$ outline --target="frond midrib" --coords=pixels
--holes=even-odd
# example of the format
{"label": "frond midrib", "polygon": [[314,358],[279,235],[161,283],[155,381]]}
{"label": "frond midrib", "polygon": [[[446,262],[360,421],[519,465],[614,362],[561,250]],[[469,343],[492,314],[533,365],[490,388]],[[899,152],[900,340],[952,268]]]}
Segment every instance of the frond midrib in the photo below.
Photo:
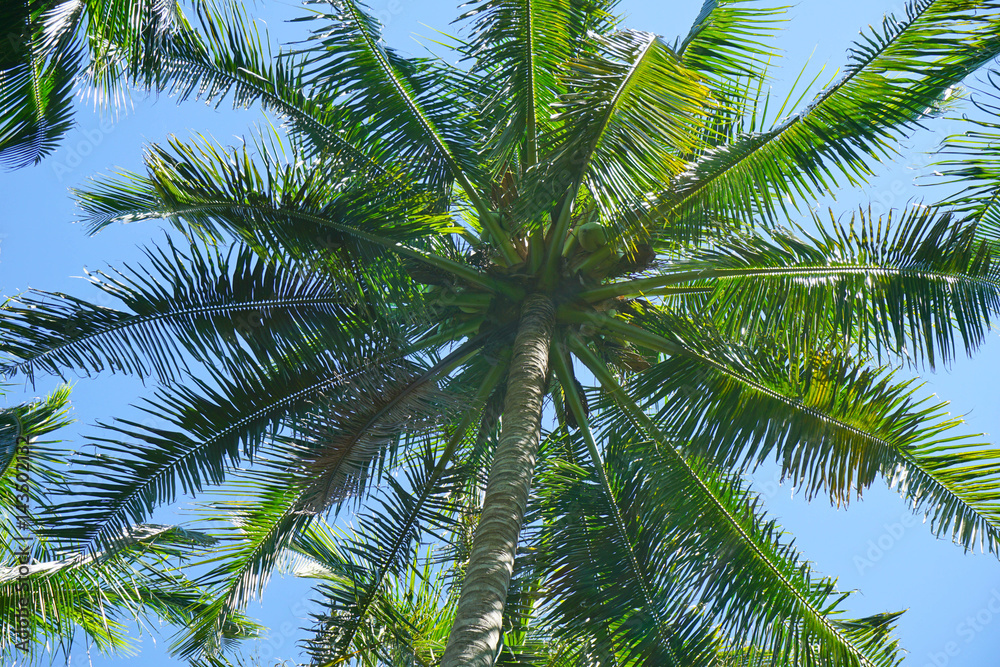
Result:
{"label": "frond midrib", "polygon": [[738,160],[734,161],[717,172],[709,179],[702,182],[683,197],[671,203],[665,210],[655,207],[645,217],[666,217],[686,204],[724,175],[743,164],[745,160],[762,149],[765,145],[769,145],[806,118],[837,92],[841,90],[863,72],[877,57],[882,55],[904,35],[909,27],[913,25],[928,12],[933,5],[943,0],[929,0],[926,5],[918,11],[906,26],[900,26],[900,30],[877,51],[870,53],[868,57],[853,68],[837,83],[825,90],[802,111],[772,130],[752,136],[762,139]]}
{"label": "frond midrib", "polygon": [[139,327],[155,322],[183,318],[189,316],[219,315],[263,308],[278,308],[294,306],[332,304],[342,299],[330,297],[304,297],[261,299],[234,303],[197,306],[145,315],[121,313],[127,315],[130,319],[118,322],[98,332],[88,334],[82,337],[69,340],[51,347],[36,355],[14,363],[0,366],[0,375],[13,371],[23,370],[66,348],[74,348],[90,340],[98,339],[134,327]]}
{"label": "frond midrib", "polygon": [[[863,650],[847,639],[836,626],[811,603],[799,589],[795,586],[749,534],[735,516],[731,514],[722,501],[697,473],[683,456],[672,447],[667,448],[676,465],[680,465],[727,521],[739,534],[745,544],[749,545],[758,558],[758,562],[762,562],[796,599],[802,609],[808,610],[809,615],[823,626],[840,641],[842,646],[849,647],[858,658],[869,667],[879,667],[868,659]],[[659,440],[663,436],[650,418],[635,403],[611,377],[613,384],[609,387],[621,403],[626,413],[636,426],[654,436],[652,442],[655,451],[662,456]],[[574,347],[582,352],[591,352],[584,343],[578,341]],[[592,367],[591,372],[597,372]],[[592,361],[597,361],[596,356]]]}
{"label": "frond midrib", "polygon": [[96,530],[90,531],[92,542],[106,536],[108,531],[113,529],[111,523],[149,488],[168,475],[173,475],[179,463],[200,456],[202,449],[239,430],[241,426],[266,413],[272,412],[280,407],[291,403],[309,394],[314,394],[326,388],[349,380],[350,378],[331,370],[330,376],[267,404],[253,413],[242,417],[238,420],[216,431],[208,437],[192,443],[169,461],[160,466],[158,471],[146,476],[140,484],[130,485],[131,489],[127,495],[116,497]]}
{"label": "frond midrib", "polygon": [[629,563],[635,577],[639,583],[647,607],[656,620],[657,633],[675,665],[679,664],[677,657],[669,643],[669,638],[664,636],[664,622],[652,598],[651,589],[647,573],[638,560],[632,547],[632,541],[625,527],[623,517],[609,479],[605,465],[596,444],[576,387],[568,378],[568,365],[572,362],[565,359],[563,351],[557,350],[555,354],[556,372],[565,394],[572,398],[570,406],[574,413],[587,446],[607,501],[611,507],[616,529],[628,554]]}
{"label": "frond midrib", "polygon": [[967,508],[969,512],[1000,533],[1000,523],[996,524],[987,518],[987,513],[981,510],[927,470],[912,454],[907,447],[899,445],[825,413],[825,412],[784,395],[721,363],[689,350],[691,356],[731,378],[752,389],[784,404],[789,407],[803,412],[830,425],[859,437],[877,446],[885,452],[897,455],[904,459],[920,472],[923,479],[945,492],[947,497]]}
{"label": "frond midrib", "polygon": [[[147,210],[142,211],[142,218],[176,218],[191,213],[195,213],[234,210],[244,210],[287,217],[331,228],[349,236],[353,236],[386,248],[397,253],[433,263],[440,268],[440,263],[446,263],[453,274],[488,288],[516,298],[522,295],[519,289],[508,282],[501,282],[482,272],[454,260],[358,229],[328,219],[318,215],[298,210],[281,209],[270,203],[266,205],[231,201],[214,200],[196,205],[186,205],[182,207],[170,208],[163,207],[157,211]],[[136,216],[134,213],[105,217],[99,224],[104,225]]]}
{"label": "frond midrib", "polygon": [[618,109],[619,104],[632,86],[637,75],[646,65],[646,57],[657,43],[659,38],[651,34],[648,41],[639,54],[608,103],[607,112],[601,122],[600,126],[594,135],[594,139],[587,148],[585,161],[580,167],[576,183],[570,197],[567,197],[567,205],[573,200],[593,157],[594,153],[604,138],[605,131]]}
{"label": "frond midrib", "polygon": [[[399,97],[445,160],[456,178],[480,215],[485,216],[488,212],[488,208],[468,178],[444,139],[412,98],[407,89],[399,79],[397,73],[380,48],[365,28],[353,0],[348,0],[344,4],[350,12],[355,28],[361,35],[364,40],[368,50]],[[505,249],[509,242],[504,243],[502,237],[500,240]]]}

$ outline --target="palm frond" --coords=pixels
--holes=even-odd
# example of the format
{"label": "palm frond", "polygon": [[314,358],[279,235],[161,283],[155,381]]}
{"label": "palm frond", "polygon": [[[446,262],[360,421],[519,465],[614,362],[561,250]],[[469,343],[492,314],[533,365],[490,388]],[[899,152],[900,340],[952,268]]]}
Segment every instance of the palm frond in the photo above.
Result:
{"label": "palm frond", "polygon": [[[628,461],[656,462],[642,467],[660,504],[677,512],[679,540],[693,540],[687,548],[674,551],[680,561],[690,556],[690,563],[679,562],[675,576],[683,576],[685,566],[694,568],[708,616],[722,621],[728,636],[771,651],[783,662],[799,654],[821,663],[874,666],[899,664],[897,643],[889,639],[886,632],[894,615],[848,620],[840,618],[839,602],[843,599],[830,580],[815,581],[792,547],[781,542],[778,526],[760,517],[757,499],[746,491],[738,481],[720,474],[714,467],[683,455],[684,443],[669,438],[620,386],[598,357],[583,342],[571,338],[571,349],[594,374],[621,412],[613,409],[605,413],[610,432],[626,445]],[[717,545],[727,545],[721,553]]]}
{"label": "palm frond", "polygon": [[935,114],[948,90],[1000,53],[1000,4],[987,0],[916,0],[908,5],[903,19],[887,16],[880,30],[875,28],[851,49],[851,63],[839,81],[819,94],[805,109],[777,123],[770,130],[737,136],[728,145],[706,152],[647,205],[632,212],[649,227],[678,225],[697,227],[706,214],[750,222],[759,217],[771,221],[787,203],[814,198],[836,185],[839,176],[851,184],[863,183],[873,172],[872,164],[895,153],[894,141],[906,136],[925,119]]}
{"label": "palm frond", "polygon": [[[0,608],[4,617],[3,631],[0,635],[0,655],[14,656],[14,630],[21,622],[17,611],[28,611],[26,628],[30,636],[27,657],[41,665],[48,644],[72,638],[75,630],[80,630],[103,652],[131,654],[134,648],[128,625],[143,625],[155,618],[180,627],[185,627],[206,604],[204,592],[176,570],[175,554],[182,553],[187,557],[205,545],[205,536],[175,527],[155,526],[136,526],[117,549],[90,557],[60,557],[47,548],[44,542],[37,546],[33,560],[26,566],[0,567]],[[246,637],[257,628],[240,615],[234,618],[227,634]]]}
{"label": "palm frond", "polygon": [[365,125],[345,121],[343,111],[325,101],[325,97],[310,94],[301,64],[296,59],[272,53],[268,37],[243,7],[234,4],[216,13],[204,4],[198,6],[199,31],[188,30],[176,35],[168,44],[161,67],[146,84],[176,94],[179,103],[193,97],[219,107],[228,97],[235,107],[248,107],[258,102],[263,110],[275,112],[285,118],[292,137],[305,157],[321,154],[326,163],[337,165],[345,176],[353,174],[385,177],[392,168],[390,157]]}
{"label": "palm frond", "polygon": [[[592,471],[566,466],[544,481],[544,493],[554,496],[546,506],[552,533],[547,540],[551,554],[547,569],[555,574],[547,587],[556,600],[557,629],[553,633],[571,641],[592,634],[595,628],[603,629],[603,636],[596,637],[596,647],[624,663],[641,662],[669,665],[701,664],[716,652],[710,624],[693,609],[691,593],[680,590],[682,582],[667,573],[672,571],[668,564],[675,546],[670,539],[647,527],[664,523],[658,511],[649,507],[637,508],[637,480],[644,474],[636,470],[616,487],[592,434],[582,399],[571,374],[569,356],[557,347],[554,351],[554,366],[588,453]],[[600,492],[595,490],[594,479],[599,480]]]}
{"label": "palm frond", "polygon": [[944,412],[945,404],[933,404],[913,397],[920,387],[913,381],[898,381],[884,368],[873,370],[843,354],[815,350],[807,357],[790,355],[778,345],[741,345],[710,338],[701,327],[670,319],[670,336],[683,352],[646,371],[639,382],[653,401],[663,401],[658,417],[665,427],[678,434],[694,454],[707,456],[720,465],[746,469],[772,456],[780,462],[785,473],[810,496],[824,488],[835,502],[847,502],[852,495],[859,495],[880,475],[929,519],[936,534],[947,535],[967,549],[977,545],[995,552],[1000,548],[1000,495],[990,481],[1000,478],[1000,452],[954,432],[963,423]]}
{"label": "palm frond", "polygon": [[[418,194],[400,199],[397,189],[372,198],[374,181],[352,189],[340,174],[321,163],[304,160],[296,150],[286,151],[275,133],[265,132],[254,136],[251,143],[238,148],[225,148],[200,137],[188,144],[173,137],[167,147],[153,144],[146,153],[147,176],[120,171],[117,178],[94,179],[91,188],[77,191],[83,210],[83,218],[93,234],[112,224],[159,218],[167,219],[186,232],[201,229],[207,234],[218,235],[225,231],[238,234],[241,229],[282,223],[283,212],[298,209],[321,218],[337,209],[354,220],[372,225],[377,215],[388,218],[383,229],[370,228],[366,231],[387,233],[395,241],[406,241],[431,232],[430,200]],[[339,247],[344,241],[339,238],[320,238],[317,245],[326,249]],[[363,189],[372,200],[362,206],[359,189]],[[358,211],[352,213],[346,199],[351,199]],[[390,194],[398,203],[390,208]]]}
{"label": "palm frond", "polygon": [[346,538],[333,528],[321,527],[310,532],[294,547],[301,559],[296,574],[321,580],[319,590],[323,596],[319,601],[325,610],[314,615],[315,625],[313,636],[306,642],[306,648],[316,664],[356,664],[362,667],[376,667],[389,664],[432,665],[443,651],[453,610],[443,592],[444,580],[438,575],[434,553],[429,549],[423,554],[415,554],[415,560],[390,581],[386,582],[366,607],[365,618],[354,633],[350,648],[340,647],[343,638],[337,628],[344,624],[344,589],[351,586],[355,576],[364,579],[363,567],[355,565],[349,552],[342,545]]}
{"label": "palm frond", "polygon": [[306,535],[292,548],[297,552],[319,561],[338,577],[322,588],[329,612],[320,619],[320,628],[308,647],[316,660],[345,659],[358,644],[367,645],[372,623],[377,627],[386,620],[379,618],[388,581],[395,577],[403,576],[414,550],[419,547],[422,535],[448,533],[455,529],[456,500],[468,474],[463,466],[451,464],[451,460],[460,444],[465,440],[467,430],[506,371],[505,364],[497,364],[482,377],[479,389],[443,447],[438,452],[433,441],[427,441],[420,449],[420,456],[404,471],[405,479],[387,478],[387,488],[377,496],[376,505],[370,505],[367,514],[358,523],[358,528],[338,547],[333,547],[332,536]]}
{"label": "palm frond", "polygon": [[0,409],[0,532],[7,537],[0,546],[0,554],[12,558],[16,541],[13,537],[34,527],[35,519],[34,507],[41,505],[46,496],[46,490],[64,482],[60,466],[66,455],[65,451],[43,437],[74,422],[69,415],[69,385],[62,385],[45,398]]}
{"label": "palm frond", "polygon": [[[106,544],[114,542],[117,533],[130,523],[141,521],[156,505],[173,500],[179,488],[185,493],[197,493],[207,484],[222,484],[228,472],[245,457],[251,459],[265,440],[277,434],[286,419],[306,412],[330,390],[353,381],[374,365],[400,363],[400,354],[387,341],[369,342],[357,341],[357,349],[352,354],[346,348],[325,356],[315,350],[271,364],[229,368],[228,376],[216,378],[216,387],[203,380],[194,380],[194,388],[183,386],[159,389],[154,397],[138,407],[148,418],[143,422],[124,419],[113,425],[102,425],[105,436],[94,438],[99,448],[96,453],[82,453],[76,465],[80,473],[94,476],[87,495],[61,502],[51,510],[60,516],[59,525],[51,533],[85,543]],[[158,420],[166,420],[170,426],[156,426]]]}
{"label": "palm frond", "polygon": [[[629,30],[607,37],[591,36],[595,52],[582,55],[568,65],[563,80],[565,91],[553,106],[558,112],[553,118],[554,130],[542,138],[542,148],[547,164],[541,186],[561,197],[568,186],[568,200],[576,197],[581,182],[606,213],[633,206],[639,197],[683,171],[690,156],[696,151],[712,103],[709,90],[694,72],[686,68],[662,39],[652,34]],[[553,174],[561,174],[564,183],[550,183]]]}
{"label": "palm frond", "polygon": [[[322,165],[298,160],[294,152],[286,157],[275,144],[260,140],[254,153],[247,146],[229,151],[205,142],[186,144],[172,139],[170,149],[154,145],[147,157],[148,176],[122,171],[116,177],[96,180],[87,190],[77,192],[85,221],[94,233],[111,224],[164,218],[184,233],[216,240],[228,236],[238,238],[264,256],[290,255],[299,260],[318,261],[328,266],[347,265],[355,275],[370,275],[374,285],[408,285],[386,254],[409,256],[489,289],[511,292],[509,287],[464,264],[412,246],[457,230],[450,218],[436,212],[434,200],[415,192],[410,197],[391,187],[380,188],[375,181],[345,183]],[[390,270],[393,279],[388,281],[382,270]]]}
{"label": "palm frond", "polygon": [[474,62],[473,70],[491,85],[493,93],[481,115],[490,120],[491,163],[502,168],[516,163],[523,172],[538,162],[538,139],[549,127],[555,101],[565,89],[558,74],[566,64],[590,46],[587,42],[588,32],[603,33],[613,26],[615,0],[581,3],[564,0],[476,0],[467,4],[468,10],[459,18],[470,20],[469,37],[463,49]]}
{"label": "palm frond", "polygon": [[986,73],[987,82],[991,89],[974,91],[972,101],[987,117],[965,119],[973,128],[947,138],[937,153],[942,159],[934,164],[936,178],[934,182],[957,188],[955,192],[942,200],[938,205],[954,209],[969,222],[976,225],[979,235],[991,241],[1000,241],[1000,172],[997,167],[998,147],[1000,140],[1000,124],[990,119],[1000,115],[1000,71],[991,70]]}
{"label": "palm frond", "polygon": [[[379,642],[372,642],[382,627],[407,627],[386,603],[393,580],[406,579],[408,569],[424,535],[438,531],[450,531],[455,510],[450,499],[461,483],[461,471],[435,472],[436,462],[434,455],[422,457],[422,462],[407,471],[401,481],[389,479],[389,485],[358,524],[358,530],[338,541],[339,559],[323,564],[334,573],[320,588],[326,611],[317,618],[317,631],[306,647],[316,662],[344,660],[366,648],[374,654],[391,646],[393,642],[379,647]],[[315,556],[315,536],[307,535],[294,548],[301,553]]]}
{"label": "palm frond", "polygon": [[221,653],[230,647],[231,627],[241,617],[242,611],[251,600],[259,598],[282,554],[300,532],[306,530],[315,520],[315,513],[302,510],[302,498],[309,484],[293,472],[294,462],[286,451],[281,453],[265,452],[258,460],[252,471],[236,470],[234,479],[222,493],[239,499],[215,501],[200,508],[206,519],[216,523],[223,516],[232,523],[229,527],[216,531],[220,538],[219,545],[201,560],[202,565],[215,565],[201,576],[198,583],[206,589],[207,602],[192,617],[186,627],[174,636],[170,649],[175,656],[191,661],[221,659]]}
{"label": "palm frond", "polygon": [[[228,515],[234,523],[229,539],[206,561],[219,563],[199,579],[213,598],[174,642],[172,649],[185,658],[212,655],[223,648],[227,630],[248,601],[260,596],[281,554],[317,515],[349,495],[367,496],[366,481],[412,439],[420,439],[419,421],[427,428],[444,420],[449,411],[439,397],[428,398],[437,377],[468,356],[468,346],[455,352],[421,375],[409,364],[391,360],[360,362],[342,369],[317,395],[315,387],[308,387],[307,406],[298,408],[291,400],[279,400],[288,415],[265,415],[271,404],[249,415],[257,422],[282,420],[271,425],[250,423],[273,442],[243,445],[253,466],[239,466],[238,455],[229,450],[230,463],[219,461],[218,445],[207,438],[199,446],[200,462],[191,462],[192,452],[166,438],[163,430],[145,429],[161,437],[154,443],[147,434],[141,446],[147,450],[145,468],[134,472],[140,461],[122,462],[118,484],[103,485],[98,519],[91,519],[90,531],[106,529],[134,507],[166,500],[163,494],[172,493],[172,475],[178,474],[188,491],[200,488],[199,473],[217,485],[230,468],[237,479],[223,492],[240,499],[214,503],[205,510],[208,516]],[[221,419],[218,414],[202,417],[189,415],[185,428],[190,432],[194,422],[226,424],[211,436],[235,446],[239,432],[228,424],[240,425],[246,440],[249,417]],[[100,542],[101,533],[83,537]],[[294,402],[302,401],[301,392],[294,392]],[[237,397],[233,402],[241,405],[247,397]],[[137,429],[129,435],[144,437]],[[260,406],[249,406],[248,414]],[[469,344],[474,351],[479,342]]]}
{"label": "palm frond", "polygon": [[66,295],[32,290],[11,300],[0,312],[0,329],[5,335],[0,350],[6,358],[0,372],[8,376],[23,372],[30,381],[38,371],[62,375],[67,370],[98,372],[105,368],[145,376],[154,374],[164,383],[187,371],[186,354],[205,364],[222,357],[231,363],[247,350],[257,359],[280,356],[308,341],[333,346],[348,337],[364,335],[375,323],[353,284],[346,284],[323,272],[287,262],[281,264],[259,258],[247,246],[236,246],[225,252],[192,244],[187,254],[177,248],[168,237],[166,249],[145,251],[150,265],[91,275],[91,284],[126,307],[121,311]]}
{"label": "palm frond", "polygon": [[[83,12],[83,39],[86,43],[89,59],[84,75],[94,87],[98,102],[106,106],[124,107],[129,101],[129,83],[148,85],[164,71],[167,55],[173,42],[191,32],[191,27],[176,0],[92,0],[79,3]],[[71,24],[63,18],[60,30],[68,31]],[[200,0],[193,3],[197,9],[209,4]]]}
{"label": "palm frond", "polygon": [[[631,497],[619,498],[607,467],[603,436],[600,445],[595,441],[588,422],[590,402],[581,384],[573,376],[571,362],[561,344],[553,345],[552,364],[563,390],[552,394],[558,414],[564,413],[554,448],[543,443],[538,479],[539,516],[546,516],[537,538],[525,548],[539,575],[539,619],[524,638],[541,639],[544,649],[529,653],[529,663],[554,667],[624,665],[631,659],[667,664],[689,661],[695,663],[711,658],[710,639],[699,626],[698,611],[691,605],[685,611],[662,595],[654,593],[662,580],[648,569],[649,548],[644,537],[657,535],[643,516],[638,542],[630,531],[633,514],[622,506],[631,504]],[[606,552],[615,544],[614,555],[603,561],[594,551]],[[624,603],[623,589],[633,597]],[[566,567],[552,567],[555,562],[568,563]],[[671,580],[667,586],[679,586],[682,582]],[[604,495],[597,495],[597,479]],[[520,664],[521,650],[512,664]],[[579,430],[574,437],[567,428]]]}
{"label": "palm frond", "polygon": [[382,44],[381,27],[376,19],[356,0],[336,0],[328,4],[327,13],[319,12],[308,19],[318,23],[310,39],[295,56],[303,58],[304,76],[317,90],[332,98],[343,95],[347,122],[363,124],[369,133],[379,137],[385,150],[406,163],[411,174],[432,184],[456,181],[481,215],[488,210],[474,184],[481,183],[478,158],[475,154],[470,124],[474,107],[464,98],[477,88],[473,79],[443,62],[429,59],[407,59]]}
{"label": "palm frond", "polygon": [[[698,253],[687,276],[705,281],[713,290],[705,304],[706,311],[714,312],[721,332],[730,339],[782,337],[792,349],[799,345],[806,350],[815,348],[819,340],[837,340],[837,344],[880,359],[886,352],[902,356],[915,364],[949,362],[963,349],[969,355],[984,342],[993,320],[1000,311],[1000,273],[989,246],[977,240],[977,226],[957,224],[951,214],[926,207],[916,207],[876,219],[861,211],[845,220],[824,222],[817,216],[813,217],[815,236],[800,230],[805,238],[786,230],[774,230],[769,241],[754,235],[722,240],[711,249]],[[679,273],[686,273],[683,261],[675,265]]]}
{"label": "palm frond", "polygon": [[761,6],[757,0],[705,0],[703,5],[689,32],[675,49],[684,64],[712,81],[714,90],[737,89],[741,87],[752,87],[764,79],[771,62],[778,54],[774,46],[767,42],[785,19],[781,18],[787,8],[783,6]]}
{"label": "palm frond", "polygon": [[17,0],[5,3],[0,10],[0,34],[4,35],[5,46],[0,57],[0,162],[13,170],[36,163],[56,150],[60,141],[73,125],[73,88],[81,57],[77,46],[64,45],[59,49],[46,49],[44,43],[46,14],[54,8],[56,2],[33,2]]}
{"label": "palm frond", "polygon": [[[176,570],[178,560],[192,557],[213,543],[212,537],[183,527],[144,524],[126,527],[113,548],[84,555],[75,543],[61,543],[38,537],[48,526],[46,513],[35,510],[67,480],[60,469],[71,453],[44,437],[69,423],[65,415],[69,388],[63,387],[42,401],[6,408],[0,414],[0,443],[6,456],[9,443],[16,447],[13,457],[0,473],[0,628],[0,655],[4,661],[20,664],[46,664],[45,656],[54,643],[70,641],[80,631],[103,652],[129,654],[133,643],[128,631],[131,624],[142,626],[156,618],[183,628],[206,603],[204,592]],[[241,616],[236,616],[231,629],[246,635],[253,627]]]}

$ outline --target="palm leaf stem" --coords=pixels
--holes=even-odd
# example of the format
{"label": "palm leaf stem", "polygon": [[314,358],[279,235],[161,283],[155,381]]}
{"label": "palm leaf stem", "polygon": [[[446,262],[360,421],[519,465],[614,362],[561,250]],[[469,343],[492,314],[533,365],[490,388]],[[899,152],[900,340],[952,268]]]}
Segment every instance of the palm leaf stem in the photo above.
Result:
{"label": "palm leaf stem", "polygon": [[860,265],[756,267],[729,269],[703,269],[616,283],[580,292],[577,297],[586,302],[591,303],[620,296],[630,297],[650,295],[654,289],[700,280],[740,277],[760,277],[783,276],[820,278],[847,275],[861,275],[878,274],[879,276],[911,274],[918,274],[924,277],[935,277],[952,281],[957,278],[982,285],[1000,286],[1000,282],[978,276],[956,275],[933,271],[910,268],[903,269],[888,266]]}
{"label": "palm leaf stem", "polygon": [[691,351],[658,335],[604,314],[592,311],[584,311],[565,305],[558,308],[556,312],[557,321],[568,323],[590,325],[603,330],[609,331],[621,336],[630,342],[671,356],[680,354],[693,355]]}
{"label": "palm leaf stem", "polygon": [[[861,664],[867,667],[878,667],[866,657],[861,649],[854,645],[828,617],[810,601],[788,577],[774,560],[771,554],[767,553],[733,514],[731,509],[714,492],[675,448],[655,446],[655,449],[663,459],[663,463],[683,473],[693,483],[688,488],[698,491],[714,510],[717,518],[729,525],[733,536],[741,540],[782,587],[795,598],[800,609],[827,632]],[[653,421],[628,395],[597,355],[576,334],[571,334],[568,340],[571,351],[579,358],[635,424],[656,443],[666,443],[666,438]]]}
{"label": "palm leaf stem", "polygon": [[[182,207],[156,211],[145,211],[145,217],[171,218],[180,217],[189,213],[199,213],[209,211],[224,211],[229,209],[252,210],[264,217],[284,217],[330,228],[344,234],[379,245],[399,254],[419,260],[493,292],[503,294],[514,300],[520,300],[524,295],[523,289],[497,280],[460,262],[375,234],[333,221],[322,216],[301,211],[281,210],[269,205],[251,205],[233,202],[211,202],[213,203]],[[100,228],[117,220],[113,218],[101,223]]]}
{"label": "palm leaf stem", "polygon": [[647,572],[638,559],[632,547],[634,541],[627,531],[622,514],[609,480],[603,458],[597,447],[580,394],[573,379],[571,368],[571,361],[562,343],[557,341],[552,347],[551,360],[557,377],[565,392],[566,400],[576,419],[609,505],[613,512],[615,527],[628,554],[629,562],[635,577],[641,587],[646,606],[656,623],[656,630],[674,665],[681,664],[670,646],[669,638],[663,635],[665,623],[653,599],[651,586]]}
{"label": "palm leaf stem", "polygon": [[524,297],[523,289],[495,279],[460,262],[405,244],[328,220],[318,216],[303,213],[293,216],[326,226],[346,234],[352,234],[363,239],[383,246],[402,255],[416,259],[448,272],[462,279],[496,293],[501,293],[516,301]]}
{"label": "palm leaf stem", "polygon": [[481,213],[479,219],[489,233],[490,237],[496,240],[500,247],[503,257],[509,265],[519,264],[523,261],[521,257],[514,248],[509,233],[505,231],[499,223],[495,215],[488,210],[485,215]]}
{"label": "palm leaf stem", "polygon": [[608,261],[616,250],[615,244],[610,243],[590,254],[577,268],[578,273],[587,273]]}
{"label": "palm leaf stem", "polygon": [[598,130],[594,132],[593,137],[586,149],[582,163],[570,188],[565,194],[549,246],[549,253],[546,260],[542,286],[550,285],[555,279],[563,246],[567,235],[573,206],[593,155],[619,105],[638,73],[645,63],[645,59],[658,39],[655,35],[650,35],[647,43],[637,55],[628,72],[623,76],[620,84],[608,103]]}
{"label": "palm leaf stem", "polygon": [[547,252],[544,262],[545,267],[542,280],[542,287],[551,287],[555,282],[558,272],[559,262],[561,258],[561,250],[568,232],[571,219],[572,199],[566,194],[563,204],[560,208],[556,223],[550,231],[547,248]]}
{"label": "palm leaf stem", "polygon": [[533,5],[532,0],[524,0],[525,28],[524,33],[526,42],[524,49],[529,59],[526,69],[528,80],[527,87],[531,94],[526,113],[525,146],[522,161],[525,170],[535,165],[538,160],[537,137],[537,110],[535,101],[539,99],[535,69],[536,51],[536,46]]}
{"label": "palm leaf stem", "polygon": [[477,320],[472,320],[441,332],[430,335],[418,340],[412,347],[408,348],[407,355],[420,350],[440,346],[467,336],[477,331],[481,327],[481,322]]}
{"label": "palm leaf stem", "polygon": [[[648,295],[650,290],[685,282],[690,282],[696,280],[723,277],[724,271],[707,269],[699,271],[691,271],[678,274],[661,275],[620,282],[582,291],[576,296],[584,302],[592,303],[620,296],[631,297]],[[728,274],[732,275],[738,270],[730,270]]]}
{"label": "palm leaf stem", "polygon": [[[349,646],[360,626],[365,615],[376,598],[377,592],[388,573],[390,564],[394,562],[399,553],[405,546],[412,526],[418,521],[420,512],[435,488],[436,483],[446,471],[453,455],[465,437],[476,413],[486,402],[507,371],[508,359],[497,364],[489,370],[472,402],[453,432],[435,467],[415,500],[403,518],[393,542],[383,554],[380,570],[371,583],[358,610],[354,613],[350,627],[340,641],[343,646]],[[338,659],[326,664],[335,664]]]}
{"label": "palm leaf stem", "polygon": [[[493,217],[488,206],[463,170],[446,142],[400,80],[395,70],[373,37],[365,27],[365,23],[353,1],[344,3],[350,13],[356,29],[364,40],[369,51],[399,96],[448,164],[455,178],[478,213],[481,220],[488,221]],[[498,226],[497,230],[489,229],[500,245],[501,250],[507,261],[513,264],[521,261],[508,235],[502,233]]]}

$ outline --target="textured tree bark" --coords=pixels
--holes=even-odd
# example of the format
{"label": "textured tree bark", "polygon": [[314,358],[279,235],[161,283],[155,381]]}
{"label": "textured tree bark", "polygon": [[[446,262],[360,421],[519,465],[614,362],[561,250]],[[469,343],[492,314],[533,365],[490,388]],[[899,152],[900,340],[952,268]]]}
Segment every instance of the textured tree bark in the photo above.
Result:
{"label": "textured tree bark", "polygon": [[507,385],[500,437],[486,489],[481,518],[478,524],[449,642],[440,667],[492,667],[501,635],[503,612],[538,449],[542,406],[545,390],[549,350],[554,324],[554,309],[551,299],[544,295],[530,295],[523,305]]}

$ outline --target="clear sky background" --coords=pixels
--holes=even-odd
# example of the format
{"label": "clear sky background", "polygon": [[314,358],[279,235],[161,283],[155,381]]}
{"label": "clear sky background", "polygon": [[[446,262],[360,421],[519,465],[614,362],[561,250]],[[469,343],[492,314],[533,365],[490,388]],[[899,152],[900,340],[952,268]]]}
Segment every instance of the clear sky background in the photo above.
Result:
{"label": "clear sky background", "polygon": [[[772,513],[796,538],[796,545],[823,575],[837,576],[842,590],[859,590],[849,608],[854,615],[909,609],[898,624],[902,645],[911,651],[904,664],[910,667],[990,667],[1000,664],[1000,565],[991,554],[967,554],[946,540],[937,540],[897,495],[878,482],[860,501],[838,510],[821,499],[808,504],[787,486],[778,486],[774,470],[766,467],[754,475]],[[113,168],[140,169],[145,144],[164,141],[172,133],[186,139],[199,133],[230,145],[261,115],[256,111],[216,110],[191,101],[179,107],[166,97],[143,99],[137,96],[132,110],[116,117],[94,111],[91,102],[80,100],[76,127],[56,154],[34,167],[0,174],[0,295],[11,295],[30,287],[96,297],[81,278],[84,266],[92,270],[137,261],[140,246],[163,238],[155,222],[118,226],[91,238],[74,221],[76,210],[68,189],[83,185],[89,177]],[[880,23],[885,12],[902,12],[903,3],[880,0],[802,0],[788,11],[790,20],[777,42],[785,54],[776,87],[780,91],[812,55],[808,73],[815,74],[825,65],[824,82],[845,62],[847,49],[863,26]],[[1000,387],[1000,343],[995,332],[973,360],[959,359],[952,368],[925,375],[926,390],[952,402],[951,412],[966,415],[968,431],[1000,434],[997,398]],[[306,581],[275,580],[262,603],[247,610],[272,628],[271,637],[257,646],[266,666],[281,658],[296,660],[310,594]],[[437,37],[434,30],[451,31],[450,21],[459,14],[450,1],[373,0],[370,7],[384,19],[388,43],[415,54]],[[80,428],[66,431],[76,444],[86,443],[92,422],[129,412],[126,406],[152,390],[120,375],[76,380],[72,398]],[[935,192],[913,188],[913,178],[928,161],[916,153],[886,167],[885,174],[863,192],[850,191],[822,204],[845,212],[866,201],[877,207],[899,207],[916,198],[934,198]],[[626,26],[658,33],[671,40],[686,33],[702,0],[675,0],[671,2],[623,1]],[[297,28],[280,22],[298,11],[293,3],[261,2],[257,13],[282,40],[295,37]],[[181,664],[164,656],[162,637],[155,645],[146,637],[140,657],[107,661],[94,654],[92,665],[139,664],[150,667]],[[945,122],[933,122],[922,138],[911,142],[915,151],[930,149],[955,127]],[[48,392],[57,383],[43,378],[35,388],[19,386],[7,398],[11,403]],[[85,651],[76,650],[71,664],[88,664]]]}

